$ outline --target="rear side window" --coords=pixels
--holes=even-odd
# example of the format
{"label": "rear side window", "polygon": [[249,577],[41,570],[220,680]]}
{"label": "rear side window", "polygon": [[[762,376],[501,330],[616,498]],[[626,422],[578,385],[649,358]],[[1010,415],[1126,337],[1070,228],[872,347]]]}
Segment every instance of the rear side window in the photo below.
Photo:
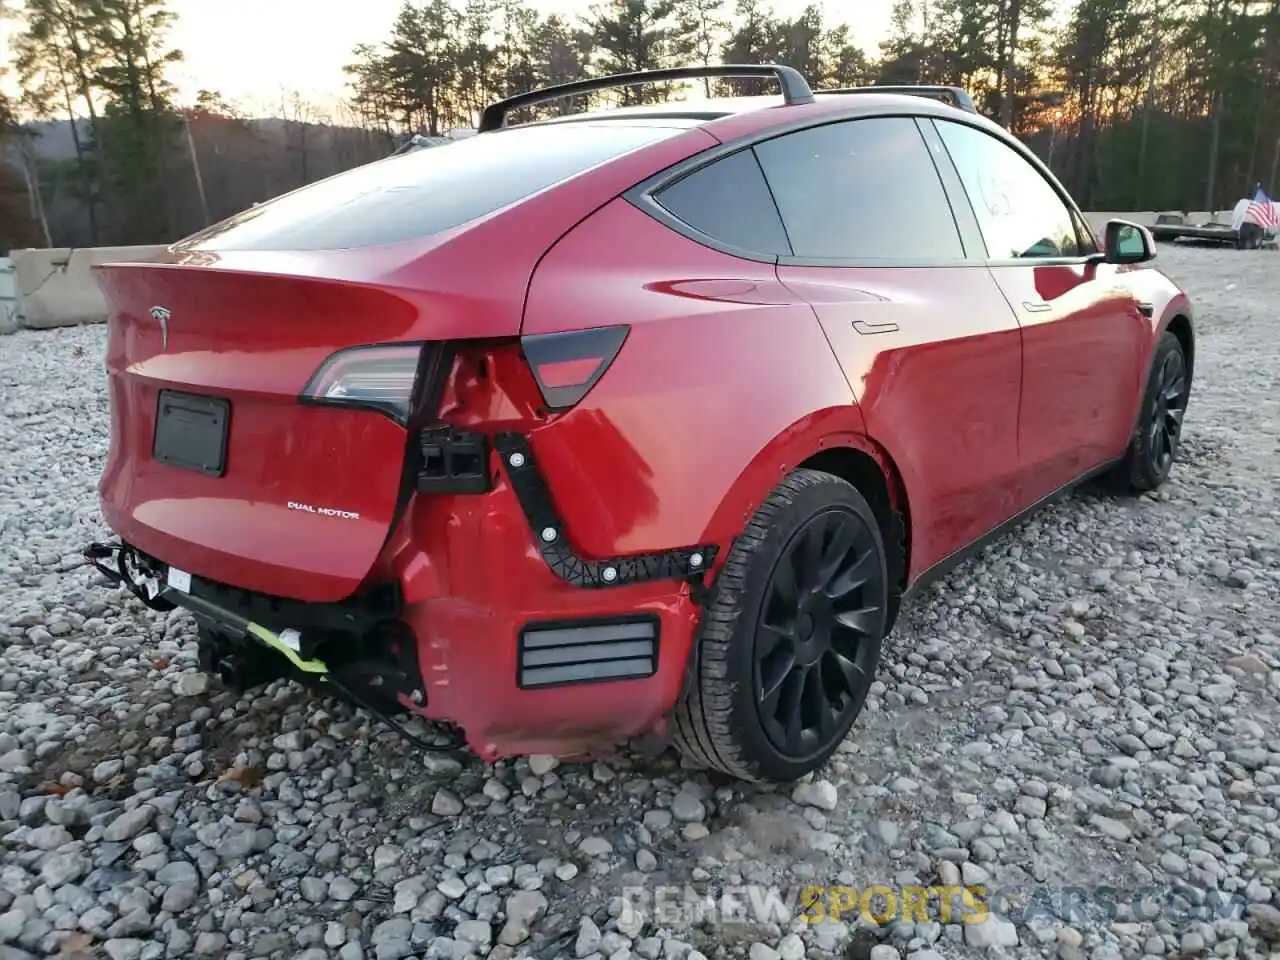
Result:
{"label": "rear side window", "polygon": [[655,195],[654,199],[671,215],[704,235],[727,246],[744,251],[774,256],[791,254],[791,250],[777,210],[759,165],[751,150],[747,149],[710,164],[681,179]]}
{"label": "rear side window", "polygon": [[840,122],[788,134],[757,145],[755,149],[779,209],[796,257],[826,260],[947,261],[964,259],[963,247],[949,202],[920,132],[911,118],[889,117]]}
{"label": "rear side window", "polygon": [[612,124],[567,123],[519,128],[483,135],[370,163],[310,185],[243,212],[189,238],[183,245],[187,249],[235,250],[309,250],[369,247],[405,241],[450,229],[486,215],[609,160],[682,131],[677,127]]}

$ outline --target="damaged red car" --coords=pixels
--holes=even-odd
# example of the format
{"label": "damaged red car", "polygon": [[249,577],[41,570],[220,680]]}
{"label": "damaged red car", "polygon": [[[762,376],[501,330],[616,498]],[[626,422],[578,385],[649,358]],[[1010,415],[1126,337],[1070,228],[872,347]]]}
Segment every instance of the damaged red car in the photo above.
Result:
{"label": "damaged red car", "polygon": [[[1182,291],[1152,267],[1152,236],[1139,225],[1112,220],[1101,243],[1069,196],[1039,160],[953,88],[867,88],[815,92],[787,66],[725,66],[608,77],[524,94],[488,107],[473,138],[368,164],[259,205],[171,246],[159,262],[102,265],[96,274],[109,306],[110,454],[99,486],[102,514],[120,540],[87,547],[88,557],[154,607],[192,611],[205,668],[244,688],[287,674],[315,677],[381,712],[408,711],[454,726],[482,759],[538,752],[572,756],[645,735],[669,739],[694,762],[747,779],[789,781],[821,766],[845,738],[863,706],[902,599],[1023,515],[1085,479],[1105,473],[1133,492],[1159,486],[1176,456],[1194,368],[1192,309]],[[525,107],[608,88],[707,77],[761,77],[781,94],[601,110],[537,122],[510,122]]]}

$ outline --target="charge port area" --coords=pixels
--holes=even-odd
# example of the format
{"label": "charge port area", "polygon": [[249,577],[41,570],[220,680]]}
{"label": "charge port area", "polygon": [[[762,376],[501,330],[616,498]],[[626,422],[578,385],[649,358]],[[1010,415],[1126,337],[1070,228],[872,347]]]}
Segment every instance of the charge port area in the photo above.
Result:
{"label": "charge port area", "polygon": [[488,471],[489,447],[488,439],[484,434],[468,432],[449,426],[425,428],[420,435],[421,463],[417,479],[417,491],[427,493],[487,493],[492,486]]}

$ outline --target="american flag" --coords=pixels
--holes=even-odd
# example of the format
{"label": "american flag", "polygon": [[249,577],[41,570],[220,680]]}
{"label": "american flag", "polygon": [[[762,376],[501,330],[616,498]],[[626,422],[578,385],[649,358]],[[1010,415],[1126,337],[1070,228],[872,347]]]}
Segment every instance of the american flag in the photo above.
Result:
{"label": "american flag", "polygon": [[1259,185],[1256,189],[1252,199],[1244,214],[1244,219],[1259,225],[1265,229],[1270,228],[1274,229],[1280,227],[1280,218],[1278,218],[1275,205],[1264,190]]}

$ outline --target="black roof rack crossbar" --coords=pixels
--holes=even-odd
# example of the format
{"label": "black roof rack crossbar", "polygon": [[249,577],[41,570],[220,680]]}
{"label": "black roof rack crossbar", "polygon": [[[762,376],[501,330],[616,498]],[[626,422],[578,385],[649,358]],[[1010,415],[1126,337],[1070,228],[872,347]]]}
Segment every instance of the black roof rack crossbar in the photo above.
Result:
{"label": "black roof rack crossbar", "polygon": [[938,98],[950,98],[955,106],[969,113],[978,114],[977,109],[970,95],[961,87],[942,85],[874,85],[862,87],[844,88],[818,91],[825,94],[841,94],[878,93],[905,94]]}
{"label": "black roof rack crossbar", "polygon": [[556,85],[524,93],[490,104],[484,109],[478,128],[479,132],[489,132],[503,128],[508,113],[521,107],[612,88],[652,83],[717,77],[730,78],[772,78],[778,81],[785,103],[789,105],[812,103],[814,98],[808,82],[797,70],[784,65],[764,64],[760,65],[721,65],[659,69],[612,75]]}

